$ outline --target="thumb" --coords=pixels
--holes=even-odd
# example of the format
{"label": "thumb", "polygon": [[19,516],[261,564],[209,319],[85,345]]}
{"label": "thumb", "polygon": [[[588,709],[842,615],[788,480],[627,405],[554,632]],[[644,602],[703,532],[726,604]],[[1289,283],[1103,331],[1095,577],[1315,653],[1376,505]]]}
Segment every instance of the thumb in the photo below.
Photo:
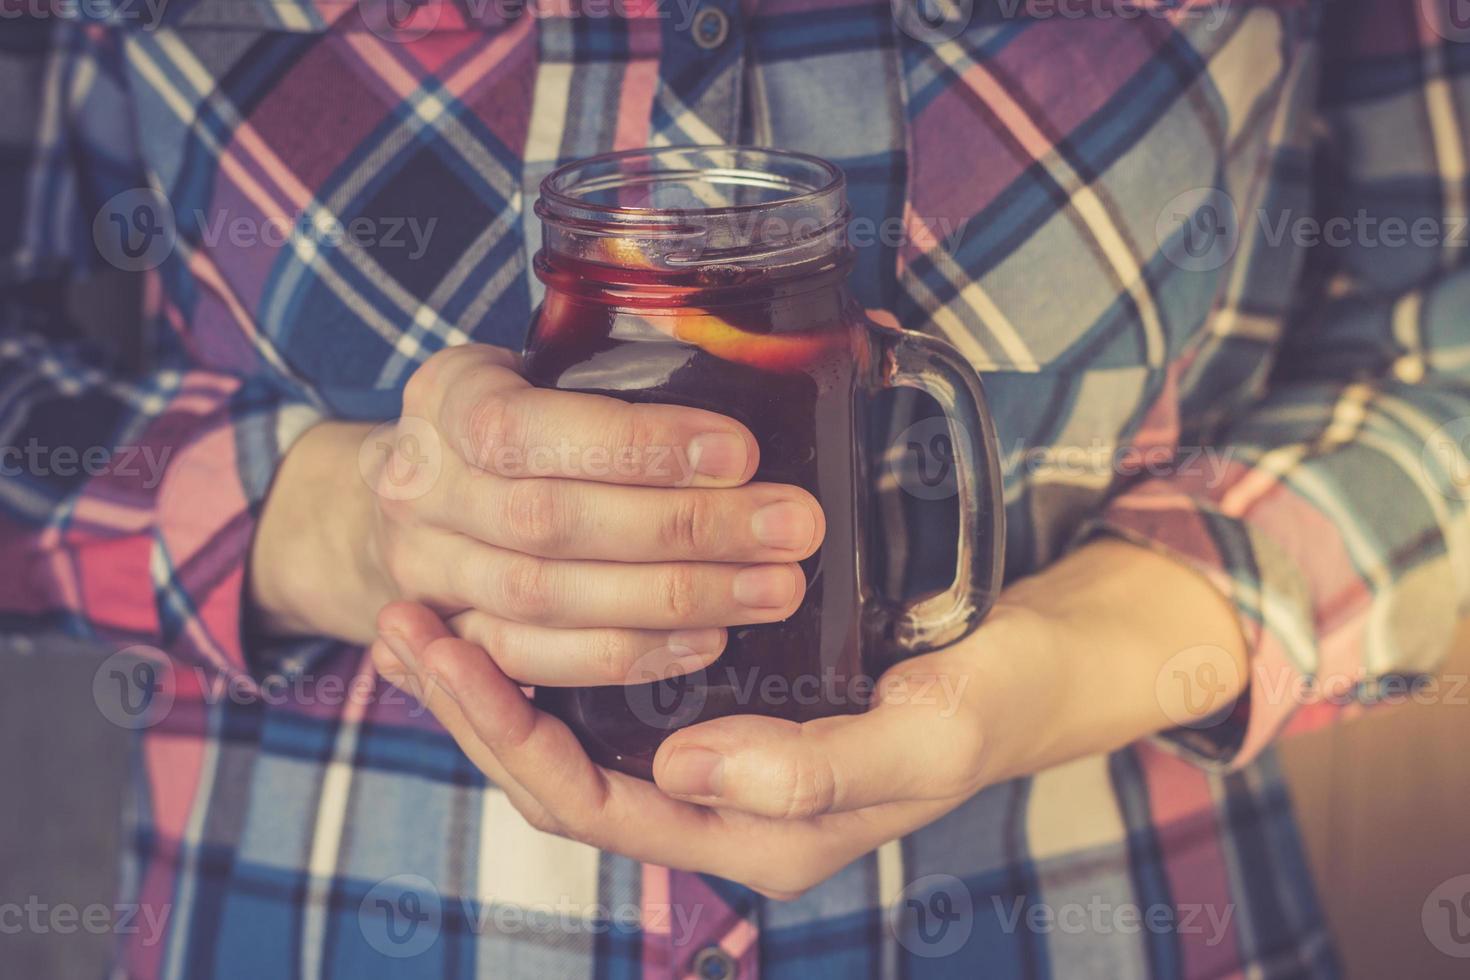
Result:
{"label": "thumb", "polygon": [[803,723],[751,715],[724,717],[674,733],[659,749],[654,760],[654,780],[667,794],[705,805],[738,810],[780,819],[799,819],[898,801],[942,799],[964,792],[971,773],[978,771],[979,734],[959,718],[933,705],[882,703],[866,714],[834,716]]}

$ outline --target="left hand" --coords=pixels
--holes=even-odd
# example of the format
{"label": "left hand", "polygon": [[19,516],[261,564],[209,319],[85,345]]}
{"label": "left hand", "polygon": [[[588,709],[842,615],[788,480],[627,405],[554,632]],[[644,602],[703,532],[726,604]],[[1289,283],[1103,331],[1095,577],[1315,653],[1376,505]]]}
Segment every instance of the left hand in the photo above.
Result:
{"label": "left hand", "polygon": [[[396,603],[383,609],[372,660],[386,680],[419,694],[468,755],[496,783],[533,826],[642,861],[725,877],[773,898],[793,898],[877,846],[931,823],[988,784],[1123,744],[1177,722],[1185,707],[1161,702],[1156,680],[1161,664],[1180,650],[1213,642],[1243,662],[1243,643],[1232,611],[1211,585],[1168,558],[1123,542],[1107,540],[1085,546],[1044,572],[1010,588],[979,630],[951,648],[901,662],[882,677],[870,711],[800,723],[753,715],[723,717],[676,732],[659,749],[653,766],[657,785],[595,766],[563,722],[538,710],[482,649],[453,635],[430,610],[412,603]],[[1148,609],[1137,609],[1139,595],[1149,595]]]}

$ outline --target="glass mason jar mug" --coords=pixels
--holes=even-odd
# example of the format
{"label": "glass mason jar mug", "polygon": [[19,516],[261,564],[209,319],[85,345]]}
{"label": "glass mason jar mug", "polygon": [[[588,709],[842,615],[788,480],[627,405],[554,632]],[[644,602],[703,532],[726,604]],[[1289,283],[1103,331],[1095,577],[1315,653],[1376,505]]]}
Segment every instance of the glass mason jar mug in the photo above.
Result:
{"label": "glass mason jar mug", "polygon": [[[544,179],[536,209],[544,233],[534,270],[547,289],[524,352],[527,377],[540,386],[703,408],[734,418],[750,428],[761,448],[756,480],[797,485],[813,493],[825,512],[827,532],[819,552],[801,564],[809,585],[803,603],[785,622],[730,628],[726,651],[710,666],[693,674],[632,676],[628,686],[537,688],[535,703],[568,723],[597,763],[647,778],[657,746],[671,731],[712,718],[747,712],[800,720],[864,710],[876,677],[900,658],[951,644],[976,628],[1000,589],[1003,507],[993,427],[976,373],[950,346],[924,335],[881,327],[868,320],[845,286],[851,260],[843,174],[831,163],[796,153],[741,147],[674,147],[609,154],[563,166]],[[953,583],[932,595],[900,600],[880,595],[873,586],[864,551],[875,541],[866,424],[875,392],[903,385],[925,390],[945,412],[958,506],[959,539]]]}

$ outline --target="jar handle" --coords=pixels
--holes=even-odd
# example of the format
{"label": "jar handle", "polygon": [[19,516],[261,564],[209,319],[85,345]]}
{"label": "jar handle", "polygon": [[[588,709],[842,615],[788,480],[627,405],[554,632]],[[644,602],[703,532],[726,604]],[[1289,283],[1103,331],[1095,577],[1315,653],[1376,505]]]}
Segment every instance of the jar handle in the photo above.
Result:
{"label": "jar handle", "polygon": [[[875,596],[864,625],[881,650],[905,657],[932,651],[960,640],[978,626],[1000,592],[1004,560],[1005,513],[996,434],[980,380],[968,362],[947,343],[923,334],[869,322],[874,355],[873,387],[880,389],[907,387],[925,391],[943,409],[945,428],[928,439],[911,439],[897,450],[913,456],[919,472],[903,471],[899,478],[899,492],[916,492],[928,499],[958,496],[958,538],[955,574],[949,586],[938,593],[899,601]],[[931,461],[939,466],[938,478],[930,469]]]}

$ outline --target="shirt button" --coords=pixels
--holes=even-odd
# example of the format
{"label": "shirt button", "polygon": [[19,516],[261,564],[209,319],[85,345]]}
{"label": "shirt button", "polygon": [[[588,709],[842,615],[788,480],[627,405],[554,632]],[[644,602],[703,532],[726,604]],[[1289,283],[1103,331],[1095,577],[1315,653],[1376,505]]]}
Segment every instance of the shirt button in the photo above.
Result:
{"label": "shirt button", "polygon": [[712,50],[718,47],[725,41],[729,31],[729,22],[725,13],[716,7],[705,7],[697,13],[691,25],[694,42],[702,49]]}
{"label": "shirt button", "polygon": [[729,953],[718,946],[711,945],[700,950],[693,960],[692,969],[694,976],[703,980],[732,980],[736,975],[736,963]]}

